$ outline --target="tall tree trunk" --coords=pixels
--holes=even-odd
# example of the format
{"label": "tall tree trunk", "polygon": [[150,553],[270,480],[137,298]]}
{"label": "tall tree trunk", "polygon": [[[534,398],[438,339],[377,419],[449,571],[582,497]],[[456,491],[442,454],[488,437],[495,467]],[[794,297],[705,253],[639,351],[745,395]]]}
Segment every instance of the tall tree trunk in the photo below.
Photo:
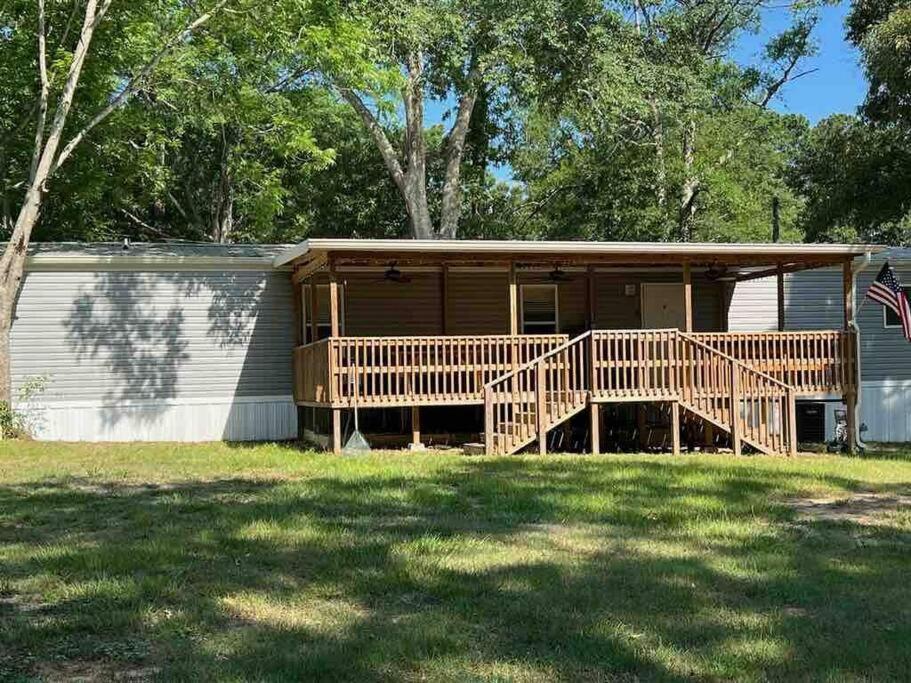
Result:
{"label": "tall tree trunk", "polygon": [[683,131],[683,156],[684,176],[681,191],[679,217],[679,241],[687,242],[692,239],[695,225],[696,201],[699,184],[699,180],[695,170],[695,138],[696,132],[695,121],[691,119],[686,124]]}
{"label": "tall tree trunk", "polygon": [[219,164],[219,177],[216,186],[217,197],[213,207],[210,237],[214,242],[224,244],[231,241],[233,230],[233,215],[234,193],[233,180],[230,167],[231,139],[222,126],[221,139],[222,146]]}
{"label": "tall tree trunk", "polygon": [[405,114],[405,144],[406,180],[403,195],[411,224],[412,236],[416,239],[431,239],[436,237],[429,210],[426,183],[426,149],[424,135],[423,56],[421,51],[414,51],[407,56],[407,81],[402,94]]}
{"label": "tall tree trunk", "polygon": [[440,238],[448,239],[456,239],[461,211],[460,172],[471,115],[477,98],[477,74],[473,72],[470,77],[472,82],[469,90],[461,97],[455,121],[448,137],[446,148],[446,166],[441,200]]}
{"label": "tall tree trunk", "polygon": [[0,261],[0,355],[0,402],[11,402],[9,338],[15,303],[22,277],[30,238],[39,217],[46,184],[56,161],[57,152],[82,69],[95,28],[109,5],[111,0],[105,0],[100,9],[96,0],[88,0],[79,42],[76,46],[47,138],[43,137],[48,91],[46,79],[43,4],[39,1],[39,70],[42,82],[41,97],[44,101],[39,104],[39,119],[37,129],[42,135],[37,138],[27,191],[5,250]]}

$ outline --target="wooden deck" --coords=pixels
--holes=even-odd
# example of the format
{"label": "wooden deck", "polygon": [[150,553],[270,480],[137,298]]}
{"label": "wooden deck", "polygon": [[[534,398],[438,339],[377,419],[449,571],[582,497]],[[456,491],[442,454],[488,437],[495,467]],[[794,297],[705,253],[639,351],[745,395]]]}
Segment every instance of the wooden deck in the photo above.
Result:
{"label": "wooden deck", "polygon": [[301,405],[337,408],[484,404],[485,447],[489,454],[510,454],[536,440],[543,453],[546,432],[588,406],[592,408],[593,443],[597,443],[597,405],[604,402],[665,402],[672,405],[675,439],[679,440],[679,413],[681,409],[729,433],[736,453],[742,442],[768,454],[796,452],[796,397],[855,392],[854,334],[838,331],[690,334],[673,330],[592,330],[569,340],[566,335],[542,335],[455,337],[333,337],[295,350],[295,400]]}

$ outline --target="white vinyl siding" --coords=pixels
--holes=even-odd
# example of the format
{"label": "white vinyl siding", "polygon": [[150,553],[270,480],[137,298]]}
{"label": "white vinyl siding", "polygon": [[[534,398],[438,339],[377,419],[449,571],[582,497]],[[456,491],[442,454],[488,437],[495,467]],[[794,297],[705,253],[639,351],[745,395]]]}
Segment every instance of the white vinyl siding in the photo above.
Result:
{"label": "white vinyl siding", "polygon": [[293,438],[296,433],[296,416],[291,398],[291,352],[293,345],[292,289],[288,272],[260,270],[231,271],[221,270],[179,271],[38,271],[26,273],[11,333],[14,398],[29,378],[46,377],[47,388],[30,402],[40,406],[45,424],[39,438],[92,440],[151,439],[155,440],[268,439]]}

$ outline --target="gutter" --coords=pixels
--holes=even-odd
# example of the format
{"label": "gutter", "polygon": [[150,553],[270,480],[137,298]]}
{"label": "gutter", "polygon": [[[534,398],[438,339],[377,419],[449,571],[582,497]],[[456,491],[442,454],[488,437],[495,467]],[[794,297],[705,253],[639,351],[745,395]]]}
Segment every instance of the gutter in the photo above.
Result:
{"label": "gutter", "polygon": [[855,315],[849,326],[854,330],[856,346],[855,350],[857,381],[854,416],[855,442],[859,448],[866,450],[867,444],[861,439],[861,427],[862,377],[861,335],[857,320],[861,308],[866,299],[863,300],[859,308],[856,304],[856,283],[857,275],[868,267],[872,260],[872,251],[866,251],[860,263],[852,263],[852,279],[851,286],[853,295],[855,299]]}

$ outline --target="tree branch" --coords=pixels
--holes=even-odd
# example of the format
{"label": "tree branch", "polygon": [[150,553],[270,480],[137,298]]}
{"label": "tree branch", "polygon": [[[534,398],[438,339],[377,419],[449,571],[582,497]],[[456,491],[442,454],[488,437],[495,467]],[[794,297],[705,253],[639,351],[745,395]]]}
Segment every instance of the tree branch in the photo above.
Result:
{"label": "tree branch", "polygon": [[[185,40],[197,29],[206,23],[222,8],[231,0],[219,0],[209,11],[201,15],[170,39],[136,75],[132,77],[116,96],[85,125],[62,149],[51,171],[52,174],[66,161],[76,147],[89,132],[125,103],[135,91],[139,83],[150,75],[165,56],[179,44]],[[110,0],[106,0],[103,12],[110,4]]]}
{"label": "tree branch", "polygon": [[480,75],[476,67],[471,69],[468,88],[460,99],[456,117],[448,136],[446,152],[446,167],[442,191],[440,229],[441,237],[454,239],[457,235],[460,207],[460,173],[466,138],[473,109],[477,99]]}
{"label": "tree branch", "polygon": [[38,113],[33,154],[29,175],[29,184],[33,183],[35,179],[43,145],[48,106],[49,90],[49,83],[47,67],[47,59],[45,13],[45,0],[37,0],[38,10],[38,65],[40,86],[38,104]]}
{"label": "tree branch", "polygon": [[338,86],[337,89],[341,96],[350,104],[361,119],[363,123],[373,137],[376,143],[388,171],[399,190],[405,192],[405,177],[397,155],[387,136],[374,115],[355,92],[346,86]]}

